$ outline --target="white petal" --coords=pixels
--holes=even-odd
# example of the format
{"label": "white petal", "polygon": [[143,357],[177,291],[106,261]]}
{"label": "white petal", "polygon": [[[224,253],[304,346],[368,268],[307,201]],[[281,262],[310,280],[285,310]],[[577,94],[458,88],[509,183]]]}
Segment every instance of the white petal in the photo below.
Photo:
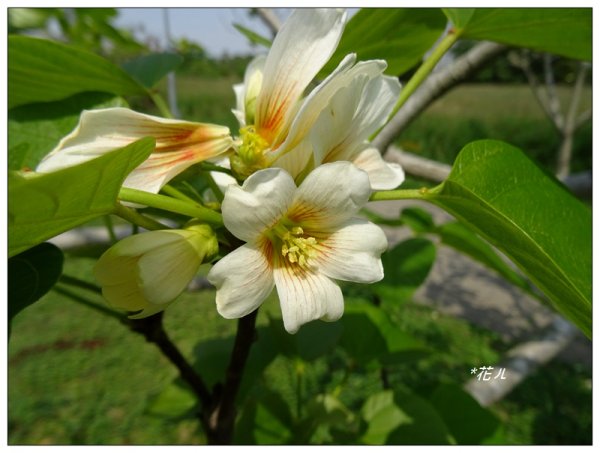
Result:
{"label": "white petal", "polygon": [[265,255],[270,256],[272,250],[269,242],[263,242],[257,245],[246,244],[228,254],[212,267],[207,277],[210,283],[217,288],[216,298],[217,310],[224,317],[228,319],[240,318],[250,313],[260,306],[269,295],[274,285],[272,268]]}
{"label": "white petal", "polygon": [[363,144],[369,137],[373,133],[386,122],[389,115],[395,104],[400,88],[400,84],[395,78],[379,76],[369,79],[367,74],[362,73],[356,76],[354,80],[346,87],[341,87],[331,99],[327,107],[323,110],[310,135],[315,155],[315,165],[325,162],[332,162],[340,160],[352,161],[358,151],[364,148]]}
{"label": "white petal", "polygon": [[343,31],[346,13],[335,9],[300,9],[294,11],[285,23],[277,35],[269,52],[264,68],[262,88],[257,101],[255,124],[262,136],[270,136],[278,142],[277,136],[288,127],[291,120],[290,111],[300,98],[305,89],[334,52]]}
{"label": "white petal", "polygon": [[247,242],[256,241],[262,232],[276,223],[286,213],[293,198],[296,186],[291,176],[281,169],[275,168],[271,168],[258,171],[245,180],[242,186],[232,185],[228,186],[222,205],[222,211],[224,224],[227,229],[238,238]]}
{"label": "white petal", "polygon": [[388,243],[385,234],[381,228],[374,224],[363,219],[353,218],[342,227],[334,232],[323,241],[320,248],[320,253],[316,259],[319,271],[331,278],[338,280],[351,281],[363,283],[371,283],[381,280],[384,274],[380,256],[387,248]]}
{"label": "white petal", "polygon": [[385,162],[376,148],[366,148],[355,156],[352,161],[357,167],[367,172],[372,190],[389,190],[394,189],[404,182],[405,176],[403,169],[399,164]]}
{"label": "white petal", "polygon": [[44,158],[37,168],[38,172],[50,172],[82,163],[111,151],[127,145],[143,137],[152,136],[156,138],[156,147],[150,158],[133,171],[125,184],[128,187],[155,192],[168,180],[192,164],[214,157],[225,152],[232,144],[228,128],[222,126],[161,118],[143,114],[122,108],[110,108],[83,112],[77,128],[62,140],[54,150]]}
{"label": "white petal", "polygon": [[334,321],[341,317],[344,309],[343,296],[339,286],[326,276],[322,274],[303,271],[299,266],[289,264],[286,260],[280,260],[281,265],[274,269],[274,278],[280,302],[285,329],[290,333],[296,333],[302,325],[313,320],[319,319]]}
{"label": "white petal", "polygon": [[327,106],[320,114],[310,133],[310,139],[314,153],[315,167],[325,162],[333,162],[339,160],[350,160],[337,157],[343,155],[344,151],[354,146],[355,132],[353,122],[358,107],[361,100],[361,95],[368,80],[365,76],[359,76],[352,80],[348,86],[341,87],[332,97]]}
{"label": "white petal", "polygon": [[[296,146],[293,151],[283,155],[274,162],[273,166],[284,169],[295,179],[308,165],[313,155],[313,148],[310,140],[306,139]],[[314,163],[309,166],[314,168]]]}
{"label": "white petal", "polygon": [[231,139],[227,138],[212,140],[180,151],[158,152],[152,153],[149,158],[133,170],[124,181],[123,186],[157,194],[163,186],[180,173],[192,165],[209,159],[210,157],[222,154],[230,148],[231,144]]}
{"label": "white petal", "polygon": [[157,305],[165,304],[173,301],[184,291],[198,270],[201,263],[201,258],[192,244],[178,233],[165,231],[164,234],[170,234],[178,238],[175,242],[155,248],[142,256],[138,262],[138,271],[139,285],[144,296],[149,303]]}
{"label": "white petal", "polygon": [[119,285],[102,286],[102,294],[110,306],[122,310],[132,312],[136,312],[142,310],[148,306],[148,303],[143,296],[135,280],[134,279]]}
{"label": "white petal", "polygon": [[366,139],[384,125],[398,99],[401,87],[400,83],[397,78],[388,76],[381,76],[373,79],[367,84],[361,97],[361,102],[357,110],[352,127],[355,132],[356,139],[361,141]]}
{"label": "white petal", "polygon": [[246,69],[244,77],[243,88],[241,91],[241,96],[237,98],[237,110],[244,112],[244,124],[254,124],[256,109],[256,102],[262,86],[263,80],[263,73],[266,60],[266,55],[259,55],[252,60]]}
{"label": "white petal", "polygon": [[380,76],[387,64],[382,60],[374,60],[358,63],[350,68],[355,59],[355,55],[350,54],[341,62],[336,71],[307,96],[294,119],[289,132],[285,140],[278,149],[270,153],[267,158],[273,161],[288,152],[292,152],[296,145],[307,136],[321,114],[328,106],[332,98],[339,90],[352,84],[355,79],[363,77],[368,80]]}
{"label": "white petal", "polygon": [[319,166],[308,175],[296,192],[293,203],[288,213],[288,217],[293,221],[316,231],[322,230],[340,225],[353,216],[367,203],[371,192],[368,175],[363,171],[348,162],[336,162]]}

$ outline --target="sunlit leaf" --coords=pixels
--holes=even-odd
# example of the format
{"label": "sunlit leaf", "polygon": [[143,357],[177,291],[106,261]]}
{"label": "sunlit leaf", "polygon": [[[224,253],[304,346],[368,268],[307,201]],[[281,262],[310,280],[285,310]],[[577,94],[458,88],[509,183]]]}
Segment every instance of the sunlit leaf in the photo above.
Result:
{"label": "sunlit leaf", "polygon": [[78,122],[81,111],[85,109],[90,109],[128,106],[122,98],[116,98],[109,94],[93,93],[79,94],[63,100],[40,104],[29,104],[11,109],[8,114],[8,166],[9,170],[35,169],[41,159],[55,147],[61,139],[75,128]]}
{"label": "sunlit leaf", "polygon": [[428,8],[363,8],[349,20],[339,44],[333,56],[320,73],[321,77],[331,72],[347,54],[355,52],[359,60],[380,59],[385,59],[388,65],[386,74],[399,75],[410,69],[421,61],[423,56],[437,40],[445,29],[446,19],[440,9]]}
{"label": "sunlit leaf", "polygon": [[590,209],[577,199],[560,183],[537,167],[522,151],[505,143],[491,140],[482,140],[467,145],[460,153],[447,180],[439,186],[429,191],[428,199],[452,214],[509,257],[553,302],[558,311],[573,322],[587,335],[591,336],[592,278],[592,218]]}
{"label": "sunlit leaf", "polygon": [[591,61],[592,55],[592,8],[481,8],[473,11],[468,9],[445,9],[444,11],[465,39],[490,40],[514,46],[525,47],[539,51],[548,52],[571,58]]}
{"label": "sunlit leaf", "polygon": [[15,172],[9,173],[8,184],[8,234],[9,256],[14,255],[56,235],[101,215],[110,213],[113,209],[121,186],[127,175],[150,155],[154,148],[154,139],[147,137],[125,147],[111,152],[82,164],[47,174],[28,174],[24,176]]}
{"label": "sunlit leaf", "polygon": [[136,95],[145,94],[146,90],[125,72],[107,60],[95,54],[74,47],[43,39],[17,35],[11,35],[8,40],[8,107],[11,108],[29,103],[53,101],[63,99],[78,93],[91,91],[111,93],[117,95]]}
{"label": "sunlit leaf", "polygon": [[173,382],[164,389],[150,401],[146,411],[152,415],[175,419],[190,415],[198,403],[197,398],[194,394],[193,391],[179,382]]}
{"label": "sunlit leaf", "polygon": [[511,283],[527,291],[531,291],[529,282],[506,263],[488,243],[480,238],[469,229],[458,222],[450,222],[439,226],[436,231],[440,236],[442,243],[455,249],[471,257],[491,269],[495,271]]}
{"label": "sunlit leaf", "polygon": [[442,8],[443,11],[451,22],[454,27],[458,29],[464,29],[470,21],[476,9],[472,8]]}

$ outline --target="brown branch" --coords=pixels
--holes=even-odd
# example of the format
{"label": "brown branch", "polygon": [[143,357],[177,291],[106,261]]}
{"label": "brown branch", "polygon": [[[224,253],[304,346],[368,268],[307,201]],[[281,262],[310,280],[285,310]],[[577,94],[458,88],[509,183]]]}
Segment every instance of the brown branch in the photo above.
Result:
{"label": "brown branch", "polygon": [[269,29],[271,30],[273,37],[277,34],[280,29],[282,25],[280,20],[275,14],[272,9],[264,8],[255,8],[258,15]]}
{"label": "brown branch", "polygon": [[168,359],[178,370],[182,379],[188,384],[197,396],[202,404],[203,410],[212,406],[212,397],[206,385],[198,373],[195,371],[168,336],[164,330],[162,321],[163,317],[163,311],[146,318],[133,320],[127,320],[129,325],[132,330],[143,335],[147,341],[155,344]]}
{"label": "brown branch", "polygon": [[219,401],[212,410],[208,422],[209,426],[208,439],[210,444],[224,445],[231,444],[232,440],[236,415],[235,401],[239,390],[250,349],[255,339],[255,326],[258,309],[238,320],[238,327],[236,336],[228,367],[226,372],[225,381],[219,396]]}

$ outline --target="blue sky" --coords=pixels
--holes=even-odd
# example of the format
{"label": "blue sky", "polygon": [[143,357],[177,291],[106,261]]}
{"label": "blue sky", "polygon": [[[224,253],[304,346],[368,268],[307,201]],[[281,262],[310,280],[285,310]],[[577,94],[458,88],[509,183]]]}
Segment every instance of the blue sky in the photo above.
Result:
{"label": "blue sky", "polygon": [[[238,23],[264,36],[270,37],[270,32],[260,19],[249,16],[249,10],[245,8],[168,8],[168,14],[171,34],[174,39],[184,37],[201,45],[211,56],[220,56],[226,51],[229,55],[242,54],[255,54],[265,50],[261,47],[251,47],[247,39],[233,27],[232,23]],[[164,16],[163,8],[118,8],[119,15],[116,21],[117,26],[136,30],[136,37],[151,36],[155,37],[162,46],[166,48]],[[290,10],[275,10],[279,17],[284,18]]]}

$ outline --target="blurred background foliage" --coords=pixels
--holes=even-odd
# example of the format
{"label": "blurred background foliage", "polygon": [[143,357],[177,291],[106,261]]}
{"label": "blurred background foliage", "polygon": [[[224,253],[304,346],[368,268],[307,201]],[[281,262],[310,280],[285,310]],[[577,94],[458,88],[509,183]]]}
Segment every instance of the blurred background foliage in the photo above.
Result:
{"label": "blurred background foliage", "polygon": [[[470,378],[470,368],[497,363],[514,344],[497,333],[443,314],[414,300],[413,291],[426,277],[436,255],[422,253],[424,271],[402,289],[402,303],[386,304],[386,320],[374,320],[365,305],[381,303],[385,289],[345,287],[348,311],[342,321],[332,324],[312,323],[304,329],[305,336],[282,336],[276,299],[270,300],[259,313],[259,334],[278,346],[276,358],[266,345],[257,349],[262,358],[256,372],[265,376],[246,392],[247,401],[240,415],[236,440],[241,443],[351,443],[357,439],[367,443],[433,443],[442,442],[509,444],[591,444],[591,369],[579,363],[555,361],[528,377],[513,393],[487,411],[458,388]],[[205,442],[194,413],[195,402],[176,378],[177,372],[153,346],[108,318],[53,291],[15,317],[9,346],[9,444],[193,444]],[[547,171],[554,172],[561,137],[538,105],[522,71],[512,65],[506,53],[427,108],[396,140],[403,150],[451,164],[464,144],[483,138],[503,140],[523,149]],[[169,50],[183,58],[175,73],[177,97],[181,118],[238,127],[230,109],[236,104],[232,85],[241,81],[251,55],[211,57],[200,44],[182,38],[171,43],[170,49],[158,49],[155,42],[137,42],[130,30],[116,28],[117,8],[57,9],[9,9],[9,33],[42,36],[87,49],[121,65],[152,52]],[[165,313],[166,328],[185,356],[195,358],[198,367],[207,373],[207,363],[218,369],[219,352],[226,351],[236,324],[217,316],[212,289],[185,294]],[[592,126],[589,121],[575,133],[572,171],[591,169]],[[561,102],[566,103],[576,72],[576,62],[563,58],[554,61],[555,77]],[[67,255],[64,273],[90,281],[94,258]],[[401,337],[370,338],[367,326],[381,327],[381,322],[395,325]],[[153,114],[160,113],[147,97],[128,98],[131,108]],[[591,76],[585,84],[582,109],[591,107]],[[461,41],[451,50],[455,57],[472,48],[473,42]],[[542,71],[542,56],[532,53],[533,70]],[[470,416],[474,417],[466,429],[452,420]],[[167,98],[167,83],[164,79],[154,87]],[[361,328],[357,339],[343,338]],[[398,420],[396,425],[386,427],[382,420]],[[373,347],[374,341],[384,341],[381,351]],[[411,417],[420,423],[407,424],[404,417]],[[412,180],[407,185],[423,185],[423,181]],[[414,68],[402,75],[406,81]],[[387,390],[395,390],[391,401]]]}

